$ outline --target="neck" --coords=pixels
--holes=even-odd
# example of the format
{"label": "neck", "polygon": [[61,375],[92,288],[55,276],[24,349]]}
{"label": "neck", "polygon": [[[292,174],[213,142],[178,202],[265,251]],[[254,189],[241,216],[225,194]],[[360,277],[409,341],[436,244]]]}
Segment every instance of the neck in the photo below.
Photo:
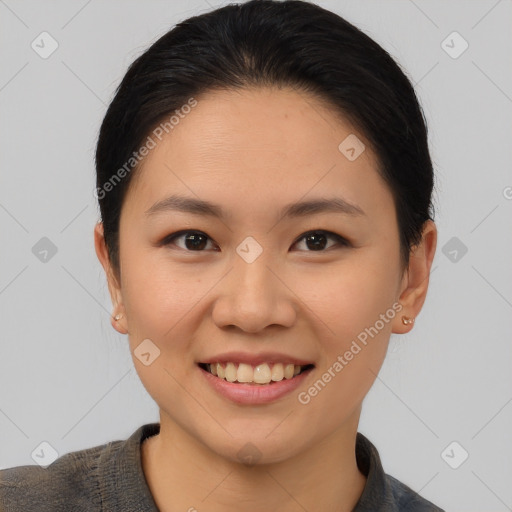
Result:
{"label": "neck", "polygon": [[212,451],[178,426],[167,416],[160,414],[160,433],[142,443],[142,465],[147,482],[160,512],[188,511],[192,512],[207,509],[211,512],[242,509],[249,512],[273,509],[288,512],[300,510],[321,510],[325,512],[348,512],[352,511],[363,491],[367,479],[358,471],[355,453],[355,443],[360,409],[351,420],[326,438],[288,459],[277,463],[246,465],[227,459]]}

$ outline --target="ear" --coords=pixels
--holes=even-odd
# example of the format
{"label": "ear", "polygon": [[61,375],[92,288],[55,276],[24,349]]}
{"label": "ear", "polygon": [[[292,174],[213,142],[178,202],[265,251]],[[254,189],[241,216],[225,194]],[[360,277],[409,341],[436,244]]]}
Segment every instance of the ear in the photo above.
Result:
{"label": "ear", "polygon": [[404,325],[402,321],[402,315],[411,318],[416,318],[420,312],[425,300],[429,283],[430,271],[434,257],[437,243],[437,228],[433,221],[427,220],[424,225],[422,233],[422,238],[419,244],[411,250],[409,264],[403,276],[400,295],[398,302],[404,307],[394,319],[392,333],[403,334],[410,331],[414,324]]}
{"label": "ear", "polygon": [[[109,291],[113,306],[114,312],[111,316],[111,323],[114,329],[123,335],[128,333],[124,306],[122,298],[121,287],[119,282],[112,267],[104,237],[103,223],[100,221],[95,225],[94,232],[94,241],[96,254],[105,272]],[[114,320],[117,314],[124,315],[118,320]]]}

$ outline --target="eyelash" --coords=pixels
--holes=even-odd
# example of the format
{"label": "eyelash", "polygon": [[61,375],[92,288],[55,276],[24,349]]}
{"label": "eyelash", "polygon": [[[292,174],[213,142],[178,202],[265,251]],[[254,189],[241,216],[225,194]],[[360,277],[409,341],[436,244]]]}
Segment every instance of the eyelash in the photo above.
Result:
{"label": "eyelash", "polygon": [[[303,233],[293,244],[294,245],[298,243],[309,235],[319,234],[326,235],[326,237],[334,239],[343,247],[349,247],[351,246],[350,242],[343,237],[335,233],[324,230],[314,230]],[[187,234],[197,234],[202,235],[211,240],[212,240],[206,233],[194,230],[183,230],[167,236],[160,242],[159,246],[171,246],[175,240]],[[203,250],[195,251],[179,247],[186,252],[206,252]],[[332,248],[322,249],[318,251],[314,251],[310,250],[305,252],[325,252]]]}

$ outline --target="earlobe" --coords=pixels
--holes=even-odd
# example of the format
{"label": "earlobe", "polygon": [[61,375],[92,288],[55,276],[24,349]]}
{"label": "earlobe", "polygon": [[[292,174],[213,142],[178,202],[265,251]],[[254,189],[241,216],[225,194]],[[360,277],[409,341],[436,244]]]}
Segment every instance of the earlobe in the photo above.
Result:
{"label": "earlobe", "polygon": [[111,324],[114,329],[121,334],[128,334],[128,330],[125,326],[125,324],[122,320],[124,317],[123,313],[118,313],[115,315],[111,315]]}

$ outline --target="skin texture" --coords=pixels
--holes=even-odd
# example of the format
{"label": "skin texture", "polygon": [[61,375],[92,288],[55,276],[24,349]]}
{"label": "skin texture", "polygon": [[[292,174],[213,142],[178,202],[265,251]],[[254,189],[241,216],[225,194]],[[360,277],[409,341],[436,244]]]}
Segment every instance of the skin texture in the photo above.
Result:
{"label": "skin texture", "polygon": [[[391,333],[404,334],[414,326],[402,324],[401,316],[416,317],[424,304],[437,238],[435,223],[426,222],[422,242],[412,251],[408,270],[402,275],[397,219],[391,192],[376,171],[377,161],[364,136],[308,94],[290,89],[263,88],[210,92],[197,98],[198,104],[145,158],[126,196],[120,219],[120,276],[110,267],[100,222],[94,230],[96,253],[106,273],[115,313],[124,316],[112,326],[128,337],[136,370],[144,386],[160,408],[161,433],[142,444],[143,470],[157,505],[161,511],[190,510],[297,511],[301,510],[350,511],[358,501],[367,479],[357,470],[354,448],[362,401],[371,387],[384,360]],[[259,352],[273,350],[313,362],[316,366],[299,389],[269,404],[252,406],[236,404],[210,389],[196,363],[225,351]],[[399,301],[403,307],[333,379],[306,406],[298,401],[298,392],[306,390],[348,349],[356,336]],[[149,218],[144,212],[155,203],[174,193],[218,203],[227,213],[225,221],[189,213],[163,212]],[[324,213],[280,220],[280,208],[297,201],[336,196],[360,206],[365,216]],[[207,234],[204,247],[197,251],[183,236],[166,247],[157,245],[166,236],[186,228]],[[349,161],[337,147],[352,132],[366,144],[366,149],[355,161]],[[318,250],[303,237],[309,231],[322,229],[345,237],[351,245],[343,246],[334,238],[326,238],[326,248]],[[264,250],[254,262],[248,263],[235,252],[238,245],[251,235]],[[160,350],[160,356],[146,367],[132,352],[148,337]],[[261,458],[252,466],[241,464],[236,453],[249,442],[256,446]]]}

